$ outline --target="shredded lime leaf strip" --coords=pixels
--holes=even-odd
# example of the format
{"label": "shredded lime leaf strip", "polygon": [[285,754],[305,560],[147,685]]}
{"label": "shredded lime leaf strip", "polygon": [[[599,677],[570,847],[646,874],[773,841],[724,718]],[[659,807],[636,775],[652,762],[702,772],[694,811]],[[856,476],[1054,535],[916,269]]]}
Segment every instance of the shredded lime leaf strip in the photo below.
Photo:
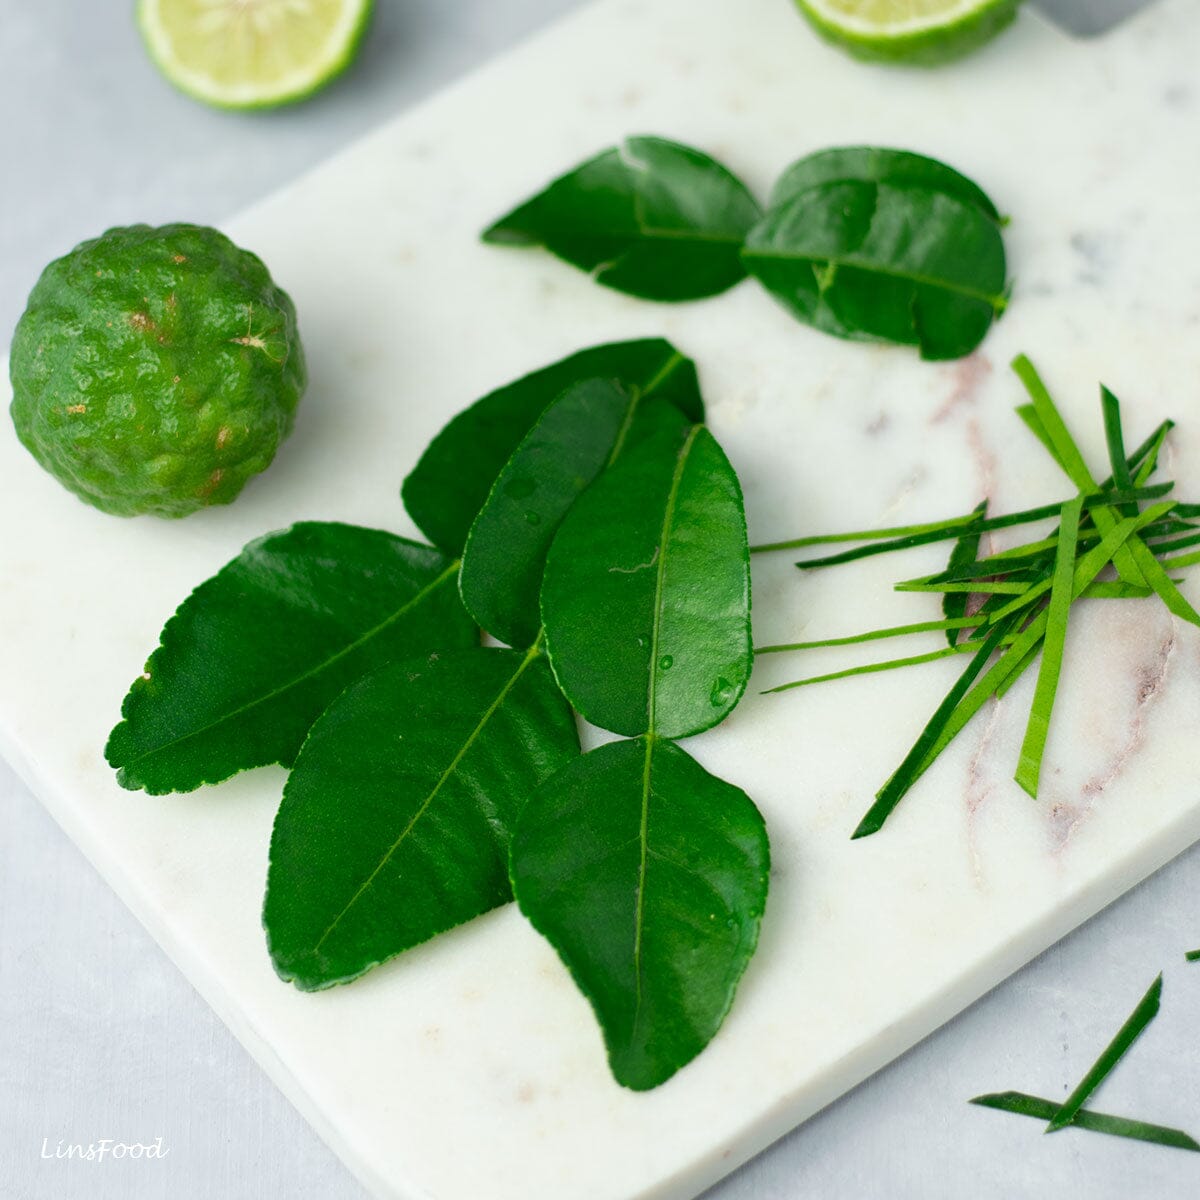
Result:
{"label": "shredded lime leaf strip", "polygon": [[[1130,542],[1129,551],[1138,571],[1155,591],[1171,613],[1200,627],[1200,616],[1169,578],[1162,566],[1140,538]],[[1107,388],[1101,387],[1101,397],[1108,449],[1113,471],[1113,477],[1119,487],[1128,488],[1134,484],[1126,461],[1118,400]],[[1137,510],[1135,503],[1117,507],[1126,516],[1133,516]]]}
{"label": "shredded lime leaf strip", "polygon": [[1190,962],[1200,961],[1200,949],[1189,951],[1185,953],[1185,959]]}
{"label": "shredded lime leaf strip", "polygon": [[[1058,534],[1051,538],[1007,551],[936,573],[907,579],[894,586],[899,590],[909,590],[918,585],[969,581],[1013,574],[1017,570],[1036,572],[1053,564]],[[1176,531],[1170,520],[1156,522],[1146,528],[1144,536],[1153,532],[1157,538],[1153,546],[1155,555],[1200,544],[1200,533],[1163,540],[1168,534]],[[1076,545],[1081,550],[1090,549],[1102,539],[1095,529],[1085,529],[1077,535]]]}
{"label": "shredded lime leaf strip", "polygon": [[865,642],[926,632],[935,632],[973,628],[980,622],[975,616],[954,619],[920,622],[874,630],[863,633],[814,641],[771,645],[754,648],[755,655],[858,644]]}
{"label": "shredded lime leaf strip", "polygon": [[1028,357],[1022,354],[1013,359],[1012,368],[1021,380],[1032,400],[1032,406],[1021,406],[1017,411],[1028,424],[1035,419],[1039,438],[1075,485],[1085,494],[1095,491],[1097,486],[1077,445],[1066,426],[1045,385]]}
{"label": "shredded lime leaf strip", "polygon": [[1160,973],[1116,1035],[1068,1098],[1051,1117],[1046,1127],[1046,1132],[1053,1132],[1070,1125],[1086,1101],[1112,1070],[1157,1013],[1160,1005],[1162,986],[1162,974]]}
{"label": "shredded lime leaf strip", "polygon": [[1042,760],[1060,675],[1070,606],[1072,602],[1073,574],[1078,527],[1083,503],[1078,499],[1063,506],[1046,631],[1043,641],[1042,660],[1026,732],[1015,777],[1017,783],[1032,797],[1036,798]]}
{"label": "shredded lime leaf strip", "polygon": [[[755,647],[754,654],[758,656],[769,654],[854,645],[868,642],[929,632],[955,631],[971,629],[985,635],[991,614],[984,614],[981,609],[975,616],[956,619],[920,622],[878,629],[856,634],[803,642],[784,643]],[[1114,599],[1145,598],[1155,593],[1148,587],[1130,585],[1118,580],[1092,582],[1081,594],[1079,598]]]}
{"label": "shredded lime leaf strip", "polygon": [[1040,651],[1040,647],[1037,643],[1025,649],[1024,655],[998,684],[993,694],[998,701],[1004,697],[1036,659]]}
{"label": "shredded lime leaf strip", "polygon": [[945,583],[906,582],[895,585],[894,590],[905,592],[963,593],[967,594],[1010,595],[1020,598],[1021,603],[1025,603],[1030,584],[1025,582],[1006,580],[991,580],[985,579],[976,581],[953,581]]}
{"label": "shredded lime leaf strip", "polygon": [[[963,527],[977,523],[975,512],[956,517],[920,524],[810,536],[751,546],[751,554],[804,548],[815,545],[892,539],[944,530],[946,539],[962,536]],[[1143,488],[1156,467],[1159,454],[1166,437],[1175,426],[1175,422],[1169,419],[1163,421],[1127,459],[1130,470],[1135,472],[1134,483],[1138,489]],[[988,520],[1003,522],[997,525],[981,523],[981,531],[1054,517],[1062,506],[1060,502]],[[1174,483],[1158,484],[1154,495],[1104,496],[1088,497],[1084,508],[1089,508],[1095,503],[1108,503],[1131,499],[1152,499],[1169,493]],[[1200,504],[1191,505],[1181,504],[1175,509],[1179,516],[1200,517]],[[1100,492],[1110,493],[1116,483],[1111,474],[1100,486]],[[896,545],[893,549],[904,549],[905,545]],[[1032,406],[1021,406],[1032,412]]]}
{"label": "shredded lime leaf strip", "polygon": [[[1101,403],[1107,446],[1115,484],[1121,488],[1132,488],[1133,480],[1127,461],[1118,398],[1102,384],[1101,389]],[[1123,517],[1136,515],[1136,505],[1123,504],[1116,507]]]}
{"label": "shredded lime leaf strip", "polygon": [[[957,540],[951,550],[947,565],[949,573],[977,560],[982,533],[972,528]],[[969,604],[969,595],[946,593],[942,600],[942,610],[944,617],[948,620],[960,619],[966,616]],[[949,645],[954,646],[959,642],[959,636],[955,628],[946,628],[946,639]],[[975,508],[975,515],[980,519],[985,519],[989,501],[985,499]]]}
{"label": "shredded lime leaf strip", "polygon": [[[1136,471],[1133,481],[1139,486],[1151,476],[1157,467],[1159,455],[1167,435],[1174,427],[1174,422],[1166,419],[1154,432],[1144,445],[1130,457],[1129,462]],[[1200,506],[1193,505],[1188,507],[1194,510],[1188,515],[1200,515]]]}
{"label": "shredded lime leaf strip", "polygon": [[[985,518],[955,518],[921,527],[909,527],[913,532],[827,556],[805,560],[795,564],[802,569],[832,566],[874,555],[962,537],[966,532],[981,533],[1057,517],[1065,500],[1009,514]],[[1085,497],[1084,509],[1104,508],[1116,502],[1155,499],[1168,493],[1173,485],[1159,484],[1126,493],[1107,491]],[[751,553],[763,553],[778,550],[802,548],[809,545],[849,541],[867,541],[871,536],[860,531],[853,534],[835,534],[760,545],[752,548]]]}
{"label": "shredded lime leaf strip", "polygon": [[923,654],[858,666],[831,673],[793,681],[766,690],[761,694],[774,694],[814,684],[885,671],[930,662],[968,652],[975,647],[967,644],[956,645]]}
{"label": "shredded lime leaf strip", "polygon": [[[995,687],[1000,685],[1016,667],[1015,658],[1022,658],[1037,646],[1044,633],[1048,613],[1043,611],[1022,632],[1009,651],[980,682],[975,691],[968,695],[948,727],[944,739],[939,741],[930,760],[922,768],[922,772],[983,704]],[[1140,517],[1127,519],[1120,523],[1100,544],[1077,561],[1074,571],[1073,595],[1076,599],[1095,580],[1095,576],[1111,561],[1115,549],[1136,531],[1140,524],[1148,523],[1156,515],[1154,509],[1150,509]]]}
{"label": "shredded lime leaf strip", "polygon": [[[1011,365],[1031,397],[1036,416],[1050,444],[1053,457],[1083,495],[1090,495],[1100,490],[1044,383],[1027,357],[1019,354]],[[1146,583],[1133,554],[1132,545],[1119,548],[1112,561],[1122,579],[1134,584]],[[1100,532],[1107,533],[1119,518],[1117,512],[1099,506],[1091,514]]]}
{"label": "shredded lime leaf strip", "polygon": [[1066,468],[1052,439],[1033,405],[1027,404],[1016,407],[1017,414],[1043,446],[1054,461],[1065,470]]}
{"label": "shredded lime leaf strip", "polygon": [[1170,579],[1164,566],[1140,540],[1130,541],[1134,560],[1146,582],[1158,595],[1168,610],[1176,616],[1196,626],[1200,626],[1200,615],[1179,590],[1175,583]]}
{"label": "shredded lime leaf strip", "polygon": [[[1184,1131],[1127,1118],[1080,1109],[1071,1122],[1071,1127],[1192,1151],[1200,1151],[1200,1144]],[[974,1097],[968,1103],[1041,1120],[1051,1118],[1059,1106],[1053,1101],[1016,1091],[1007,1091]]]}
{"label": "shredded lime leaf strip", "polygon": [[1180,569],[1189,566],[1195,565],[1200,562],[1200,551],[1192,554],[1166,558],[1161,560],[1160,565],[1166,570]]}
{"label": "shredded lime leaf strip", "polygon": [[1139,485],[1145,482],[1157,467],[1158,458],[1166,437],[1175,425],[1174,421],[1168,419],[1163,421],[1133,453],[1128,459],[1131,470],[1135,472],[1134,481]]}
{"label": "shredded lime leaf strip", "polygon": [[[1047,613],[1044,609],[1018,636],[1007,651],[972,688],[975,677],[999,642],[996,633],[1010,627],[1000,620],[975,659],[935,714],[902,764],[879,792],[876,801],[853,836],[858,837],[876,832],[908,791],[993,694],[997,694],[1010,677],[1020,673],[1029,665],[1046,629]],[[1160,505],[1146,511],[1141,517],[1124,520],[1096,547],[1075,564],[1072,594],[1076,599],[1111,560],[1116,547],[1122,544],[1141,526],[1158,517]]]}
{"label": "shredded lime leaf strip", "polygon": [[1094,581],[1080,594],[1080,598],[1117,599],[1126,599],[1145,598],[1153,594],[1152,589],[1143,586],[1127,584],[1123,581],[1117,580]]}
{"label": "shredded lime leaf strip", "polygon": [[[1164,502],[1147,510],[1140,516],[1127,519],[1119,525],[1114,527],[1097,546],[1093,547],[1077,560],[1078,564],[1094,562],[1101,558],[1100,552],[1107,546],[1113,545],[1118,549],[1128,541],[1132,541],[1138,529],[1146,527],[1164,511],[1170,509],[1170,503]],[[996,616],[998,618],[1027,605],[1032,600],[1049,591],[1053,583],[1053,575],[1048,575],[1033,584],[1024,595],[1000,609]],[[1107,565],[1108,558],[1098,563],[1097,571]],[[1139,587],[1146,585],[1121,580],[1129,586]],[[1110,552],[1110,556],[1115,563],[1115,550]],[[1132,531],[1129,527],[1131,521],[1134,527]],[[1124,530],[1118,537],[1117,530]]]}
{"label": "shredded lime leaf strip", "polygon": [[813,535],[782,541],[757,545],[751,548],[751,553],[763,553],[781,550],[797,549],[815,545],[882,540],[946,531],[948,537],[959,536],[963,528],[971,526],[978,521],[977,512],[929,523],[906,525],[819,535]]}
{"label": "shredded lime leaf strip", "polygon": [[[1200,534],[1189,534],[1185,536],[1174,538],[1163,538],[1155,541],[1153,548],[1156,555],[1163,556],[1176,552],[1200,543]],[[1160,562],[1166,562],[1165,558],[1160,558]]]}
{"label": "shredded lime leaf strip", "polygon": [[1011,627],[1011,623],[1001,623],[995,627],[980,647],[962,675],[945,697],[901,765],[880,791],[875,801],[852,835],[852,839],[857,839],[877,832],[908,789],[908,777],[923,761],[930,747],[934,744],[971,686]]}
{"label": "shredded lime leaf strip", "polygon": [[[938,572],[901,581],[902,585],[963,581],[1011,574],[1018,569],[1036,570],[1053,563],[1058,541],[1057,530],[1053,536],[1006,550]],[[1176,548],[1183,549],[1200,542],[1200,533],[1190,534],[1195,525],[1168,518],[1144,527],[1143,540],[1153,540],[1155,553]],[[1088,550],[1102,539],[1096,528],[1088,526],[1085,512],[1077,538],[1077,546]],[[1187,535],[1180,537],[1171,536],[1180,533]]]}

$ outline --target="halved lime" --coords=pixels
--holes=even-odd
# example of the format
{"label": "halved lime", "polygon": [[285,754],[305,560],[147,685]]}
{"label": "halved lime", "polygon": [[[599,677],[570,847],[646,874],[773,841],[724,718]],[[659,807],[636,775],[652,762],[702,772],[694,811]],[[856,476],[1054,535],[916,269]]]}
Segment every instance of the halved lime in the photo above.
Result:
{"label": "halved lime", "polygon": [[304,98],[321,88],[341,72],[353,58],[370,15],[373,0],[138,0],[137,20],[152,58],[170,81],[191,96],[219,107],[240,108],[271,107]]}
{"label": "halved lime", "polygon": [[994,36],[1014,19],[1021,0],[797,0],[797,5],[821,35],[858,57],[870,60],[933,66],[965,55]]}

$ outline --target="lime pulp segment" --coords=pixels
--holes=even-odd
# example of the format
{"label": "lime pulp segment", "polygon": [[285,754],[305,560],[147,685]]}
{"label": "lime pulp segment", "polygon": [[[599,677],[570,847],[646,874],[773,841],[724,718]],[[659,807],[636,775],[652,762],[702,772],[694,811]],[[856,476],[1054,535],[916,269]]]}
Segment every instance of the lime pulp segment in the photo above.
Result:
{"label": "lime pulp segment", "polygon": [[804,15],[821,35],[855,56],[865,59],[930,67],[959,58],[991,39],[1014,20],[1021,0],[795,0]]}
{"label": "lime pulp segment", "polygon": [[139,0],[138,21],[151,54],[167,78],[182,90],[209,103],[229,107],[259,107],[287,102],[311,94],[337,75],[351,61],[370,14],[371,0]]}

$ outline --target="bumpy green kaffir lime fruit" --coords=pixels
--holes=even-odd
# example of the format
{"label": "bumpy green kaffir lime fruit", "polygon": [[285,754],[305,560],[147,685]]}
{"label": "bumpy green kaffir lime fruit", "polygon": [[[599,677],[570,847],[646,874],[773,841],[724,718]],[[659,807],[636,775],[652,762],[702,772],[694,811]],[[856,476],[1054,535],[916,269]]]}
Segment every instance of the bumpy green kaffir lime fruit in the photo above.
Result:
{"label": "bumpy green kaffir lime fruit", "polygon": [[14,397],[11,410],[18,436],[43,467],[83,500],[118,516],[145,513],[174,517],[233,500],[250,477],[266,468],[289,430],[307,378],[292,302],[274,283],[262,262],[214,229],[177,223],[156,229],[143,225],[112,229],[48,265],[36,285],[14,335],[10,365]]}

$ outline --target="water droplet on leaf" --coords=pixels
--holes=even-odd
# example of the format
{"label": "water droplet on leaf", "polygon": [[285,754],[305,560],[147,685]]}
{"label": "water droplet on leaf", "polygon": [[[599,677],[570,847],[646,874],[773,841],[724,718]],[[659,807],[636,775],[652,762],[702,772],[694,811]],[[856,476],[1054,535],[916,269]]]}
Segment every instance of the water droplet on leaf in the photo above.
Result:
{"label": "water droplet on leaf", "polygon": [[659,668],[664,671],[669,670],[673,664],[673,657],[670,655],[663,655],[659,661]]}
{"label": "water droplet on leaf", "polygon": [[723,677],[719,677],[714,683],[710,695],[711,704],[715,707],[723,707],[730,701],[735,690],[733,684]]}
{"label": "water droplet on leaf", "polygon": [[540,515],[536,512],[528,509],[525,514],[525,518],[528,524],[532,525],[536,525],[540,523],[541,519]]}

